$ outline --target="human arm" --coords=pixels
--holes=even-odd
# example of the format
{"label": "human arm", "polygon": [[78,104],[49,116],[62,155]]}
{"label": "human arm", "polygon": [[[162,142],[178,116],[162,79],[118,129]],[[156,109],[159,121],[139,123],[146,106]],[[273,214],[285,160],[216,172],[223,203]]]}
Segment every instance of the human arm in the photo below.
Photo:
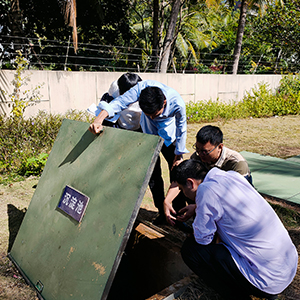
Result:
{"label": "human arm", "polygon": [[188,153],[188,151],[186,148],[187,129],[186,114],[185,104],[181,97],[179,97],[181,96],[177,97],[177,102],[175,108],[175,121],[176,131],[175,135],[176,135],[175,156],[173,165],[180,163],[183,159],[181,154]]}
{"label": "human arm", "polygon": [[176,212],[172,206],[172,202],[180,192],[179,188],[176,182],[172,182],[170,186],[164,201],[164,210],[167,222],[171,225],[174,226],[175,224],[176,216],[175,218]]}
{"label": "human arm", "polygon": [[226,147],[223,147],[221,156],[224,157],[224,161],[220,167],[222,170],[227,171],[233,170],[239,173],[243,176],[246,177],[244,176],[250,175],[250,170],[247,162],[243,156],[238,152],[234,150],[232,150]]}
{"label": "human arm", "polygon": [[101,101],[98,105],[98,108],[102,110],[101,111],[89,128],[90,131],[95,134],[99,133],[103,128],[102,124],[105,118],[109,117],[110,118],[111,118],[117,113],[129,107],[129,105],[137,101],[140,93],[140,88],[136,85],[122,95],[117,97],[109,103],[105,101]]}
{"label": "human arm", "polygon": [[214,239],[218,228],[217,223],[223,215],[224,211],[220,204],[218,196],[213,190],[213,189],[203,183],[199,187],[196,196],[196,205],[195,214],[196,216],[194,220],[193,225],[195,239],[199,244],[206,245],[210,244]]}
{"label": "human arm", "polygon": [[228,160],[222,167],[223,170],[228,171],[234,171],[240,174],[253,186],[251,173],[247,162],[248,161],[242,160],[239,161],[235,160],[231,160],[233,161]]}
{"label": "human arm", "polygon": [[249,167],[247,162],[243,160],[244,161],[239,161],[233,162],[231,167],[229,168],[228,169],[228,170],[232,170],[237,172],[241,174],[243,176],[245,176],[249,174],[250,172]]}
{"label": "human arm", "polygon": [[95,134],[96,134],[100,133],[103,128],[102,124],[104,120],[108,115],[108,112],[106,110],[102,110],[99,114],[95,119],[91,125],[90,123],[89,130],[89,131]]}

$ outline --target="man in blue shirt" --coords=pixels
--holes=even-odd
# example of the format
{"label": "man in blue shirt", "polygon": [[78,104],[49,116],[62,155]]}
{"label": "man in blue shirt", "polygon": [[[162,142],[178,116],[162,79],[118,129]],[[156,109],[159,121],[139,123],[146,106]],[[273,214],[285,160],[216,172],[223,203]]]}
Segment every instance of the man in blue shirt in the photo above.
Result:
{"label": "man in blue shirt", "polygon": [[[159,82],[152,80],[145,80],[138,83],[127,92],[108,103],[104,102],[99,105],[101,111],[89,128],[90,131],[95,134],[99,133],[102,129],[103,120],[108,117],[113,117],[115,113],[118,113],[127,108],[129,105],[138,101],[142,111],[140,123],[143,132],[149,134],[158,135],[164,139],[164,144],[161,151],[163,155],[168,163],[169,171],[174,165],[182,160],[182,154],[187,153],[186,144],[187,127],[186,118],[185,103],[177,91]],[[153,196],[154,203],[159,212],[158,216],[153,223],[157,225],[165,221],[163,206],[164,196],[164,185],[161,172],[160,160],[159,156],[149,183],[149,186]],[[183,207],[185,204],[185,200],[177,198],[174,206]]]}
{"label": "man in blue shirt", "polygon": [[[239,300],[251,299],[249,295],[269,299],[277,299],[277,295],[283,291],[292,281],[297,271],[298,257],[297,250],[276,213],[268,203],[240,173],[233,171],[224,171],[214,167],[209,172],[201,162],[190,159],[183,162],[173,170],[174,179],[185,195],[196,203],[196,215],[193,225],[193,237],[187,238],[182,247],[181,252],[184,261],[194,272],[221,295],[222,299]],[[179,213],[183,213],[182,220],[187,209],[183,208]]]}

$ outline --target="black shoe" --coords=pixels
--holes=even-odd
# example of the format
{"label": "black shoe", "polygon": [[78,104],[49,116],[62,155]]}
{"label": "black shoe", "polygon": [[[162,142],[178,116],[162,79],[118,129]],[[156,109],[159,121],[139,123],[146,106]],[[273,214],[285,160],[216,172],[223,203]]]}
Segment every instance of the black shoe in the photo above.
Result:
{"label": "black shoe", "polygon": [[158,213],[156,217],[154,217],[156,218],[152,220],[152,224],[158,226],[156,225],[161,225],[166,223],[166,219],[164,214],[160,213]]}

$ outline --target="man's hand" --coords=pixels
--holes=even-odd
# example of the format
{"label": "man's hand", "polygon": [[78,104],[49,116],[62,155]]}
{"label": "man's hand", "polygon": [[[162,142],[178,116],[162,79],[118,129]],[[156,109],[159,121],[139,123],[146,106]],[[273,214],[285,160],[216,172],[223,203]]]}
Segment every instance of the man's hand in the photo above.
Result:
{"label": "man's hand", "polygon": [[95,119],[93,123],[89,125],[89,131],[93,133],[94,134],[99,134],[103,129],[103,128],[102,124],[105,118],[108,117],[108,112],[104,110],[103,109]]}
{"label": "man's hand", "polygon": [[174,166],[178,166],[183,160],[183,159],[182,155],[175,155],[175,156],[173,161],[172,170]]}
{"label": "man's hand", "polygon": [[185,222],[189,219],[194,216],[195,212],[196,206],[195,204],[191,204],[179,210],[178,214],[176,219],[181,222]]}
{"label": "man's hand", "polygon": [[176,216],[175,218],[176,212],[172,206],[172,203],[166,202],[165,200],[164,205],[164,211],[166,218],[167,221],[170,225],[174,226],[175,224]]}
{"label": "man's hand", "polygon": [[98,122],[92,122],[94,123],[90,124],[89,129],[89,131],[95,134],[96,134],[100,133],[103,129],[102,123]]}
{"label": "man's hand", "polygon": [[175,218],[176,212],[172,206],[172,202],[180,192],[179,188],[176,182],[172,182],[169,188],[166,196],[164,200],[164,211],[166,218],[167,222],[171,225],[174,226],[175,224],[176,216]]}

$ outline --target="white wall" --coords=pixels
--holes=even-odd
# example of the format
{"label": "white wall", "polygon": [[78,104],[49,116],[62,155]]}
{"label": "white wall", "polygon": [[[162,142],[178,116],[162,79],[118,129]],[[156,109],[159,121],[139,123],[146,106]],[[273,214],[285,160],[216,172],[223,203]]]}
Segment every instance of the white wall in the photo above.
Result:
{"label": "white wall", "polygon": [[[101,97],[108,89],[112,81],[118,79],[124,72],[78,72],[56,71],[25,71],[25,75],[30,79],[25,89],[32,89],[38,85],[42,85],[40,89],[41,96],[41,102],[26,109],[26,117],[31,116],[36,114],[40,110],[45,110],[52,113],[64,113],[70,109],[85,110],[91,103],[97,103]],[[177,90],[181,95],[185,102],[207,100],[215,100],[219,98],[222,101],[227,102],[231,100],[240,101],[244,96],[246,91],[250,92],[251,89],[260,82],[268,83],[271,89],[277,88],[282,75],[223,75],[201,74],[172,74],[150,73],[138,73],[142,79],[151,79],[159,81]],[[9,114],[12,104],[9,100],[8,95],[12,93],[13,89],[14,70],[0,70],[0,90],[4,90],[6,94],[0,93],[0,114]]]}

